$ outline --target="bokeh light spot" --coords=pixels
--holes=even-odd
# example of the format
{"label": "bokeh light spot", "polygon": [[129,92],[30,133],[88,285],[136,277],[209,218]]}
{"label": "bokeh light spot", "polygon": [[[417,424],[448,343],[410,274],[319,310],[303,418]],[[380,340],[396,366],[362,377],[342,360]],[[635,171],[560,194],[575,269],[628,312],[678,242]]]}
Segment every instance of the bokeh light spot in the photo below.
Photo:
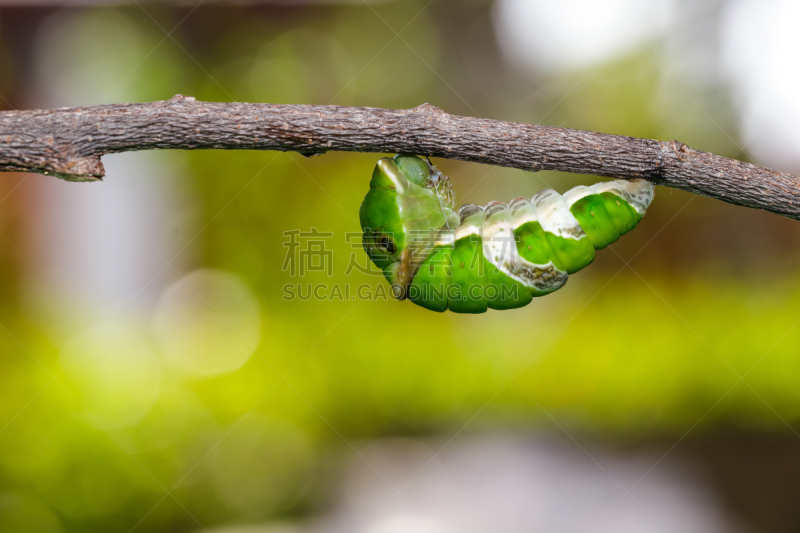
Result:
{"label": "bokeh light spot", "polygon": [[544,0],[500,0],[495,5],[495,27],[501,48],[508,59],[519,66],[548,71],[579,68],[622,55],[644,42],[658,37],[668,25],[672,1],[664,0],[564,0],[558,2]]}
{"label": "bokeh light spot", "polygon": [[260,340],[261,317],[260,306],[256,298],[247,286],[235,275],[218,270],[202,269],[183,277],[168,288],[158,302],[153,321],[154,333],[165,359],[172,365],[189,375],[205,377],[233,372],[243,366],[253,354]]}
{"label": "bokeh light spot", "polygon": [[129,426],[141,420],[157,399],[160,390],[161,372],[157,357],[145,338],[146,330],[115,324],[108,326],[101,324],[78,335],[65,345],[59,359],[65,379],[61,379],[70,396],[76,401],[75,412],[77,417],[91,424],[98,424],[103,428]]}
{"label": "bokeh light spot", "polygon": [[290,506],[307,488],[310,478],[313,456],[311,444],[306,434],[293,424],[253,413],[249,415],[231,430],[209,456],[208,465],[217,491],[222,499],[233,508],[252,516],[265,516]]}
{"label": "bokeh light spot", "polygon": [[722,64],[733,86],[735,96],[740,106],[743,148],[751,152],[758,163],[796,172],[800,169],[800,101],[798,90],[800,74],[795,66],[800,56],[800,35],[797,31],[797,22],[800,15],[800,4],[793,0],[739,0],[726,5],[725,15],[722,19]]}
{"label": "bokeh light spot", "polygon": [[420,533],[434,531],[443,533],[448,530],[443,530],[439,524],[433,525],[429,519],[424,519],[417,515],[399,515],[393,516],[380,520],[373,526],[368,529],[368,533]]}

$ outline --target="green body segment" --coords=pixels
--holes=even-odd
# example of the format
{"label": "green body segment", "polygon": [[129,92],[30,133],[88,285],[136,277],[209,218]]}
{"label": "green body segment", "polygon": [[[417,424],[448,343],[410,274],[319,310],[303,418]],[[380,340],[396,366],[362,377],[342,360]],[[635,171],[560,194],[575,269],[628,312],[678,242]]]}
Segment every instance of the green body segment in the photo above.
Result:
{"label": "green body segment", "polygon": [[[465,205],[455,216],[453,196],[447,179],[422,159],[415,156],[402,155],[382,160],[377,165],[360,213],[367,253],[394,287],[395,295],[437,312],[482,313],[489,309],[503,310],[525,306],[535,297],[546,295],[563,286],[569,275],[593,262],[596,249],[604,248],[635,227],[642,218],[652,198],[653,186],[643,180],[603,182],[590,187],[576,187],[562,196],[550,190],[539,193],[530,200],[516,199],[509,205],[494,202],[485,208]],[[434,237],[423,246],[413,237],[417,231]]]}
{"label": "green body segment", "polygon": [[548,236],[556,238],[554,235],[544,232],[540,223],[536,221],[531,221],[520,225],[515,231],[517,249],[520,256],[531,263],[538,264],[545,264],[549,262],[553,262],[554,266],[560,270],[565,270],[565,267],[560,258],[556,253],[551,244]]}
{"label": "green body segment", "polygon": [[484,268],[487,272],[484,288],[489,309],[504,310],[522,307],[530,303],[532,299],[531,289],[517,279],[508,275],[500,269],[486,257],[484,257]]}
{"label": "green body segment", "polygon": [[618,240],[620,235],[611,217],[605,207],[605,203],[599,195],[592,195],[583,198],[574,204],[570,210],[573,215],[578,221],[591,243],[595,250],[600,250]]}
{"label": "green body segment", "polygon": [[603,200],[605,209],[615,226],[620,236],[621,236],[633,229],[637,224],[641,217],[637,218],[633,215],[634,211],[625,200],[609,192],[606,192],[599,195]]}
{"label": "green body segment", "polygon": [[548,232],[544,232],[548,243],[555,256],[557,256],[562,267],[558,267],[564,270],[569,274],[573,274],[588,265],[594,260],[595,254],[595,249],[591,242],[588,238],[575,239],[560,237]]}
{"label": "green body segment", "polygon": [[488,302],[485,289],[486,282],[485,277],[485,259],[482,252],[482,241],[479,235],[469,235],[456,241],[451,255],[452,269],[452,275],[450,279],[452,290],[449,296],[448,307],[451,311],[461,313],[484,313],[488,307]]}
{"label": "green body segment", "polygon": [[413,302],[432,311],[442,312],[448,309],[448,290],[450,286],[452,277],[452,265],[451,256],[453,249],[448,246],[435,246],[419,267],[408,290],[407,297]]}

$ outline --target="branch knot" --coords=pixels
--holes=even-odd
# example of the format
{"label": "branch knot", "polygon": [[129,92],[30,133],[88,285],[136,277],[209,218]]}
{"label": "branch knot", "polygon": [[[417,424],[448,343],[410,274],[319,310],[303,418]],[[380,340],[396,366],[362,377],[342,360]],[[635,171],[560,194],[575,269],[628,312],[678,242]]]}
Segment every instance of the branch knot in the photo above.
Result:
{"label": "branch knot", "polygon": [[672,149],[680,161],[683,162],[687,161],[689,159],[688,146],[681,142],[673,139],[670,143]]}
{"label": "branch knot", "polygon": [[168,102],[170,104],[191,103],[196,102],[196,98],[191,96],[186,96],[179,94],[174,95]]}
{"label": "branch knot", "polygon": [[437,107],[427,102],[413,108],[413,110],[418,111],[440,115],[445,113],[443,109]]}

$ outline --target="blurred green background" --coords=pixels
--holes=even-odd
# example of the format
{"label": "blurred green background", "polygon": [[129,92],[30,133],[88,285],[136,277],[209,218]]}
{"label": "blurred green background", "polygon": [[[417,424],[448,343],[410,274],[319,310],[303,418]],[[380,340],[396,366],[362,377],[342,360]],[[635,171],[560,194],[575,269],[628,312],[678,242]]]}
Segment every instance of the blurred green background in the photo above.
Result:
{"label": "blurred green background", "polygon": [[[301,520],[325,509],[332,478],[358,442],[388,436],[438,436],[445,439],[502,431],[538,431],[621,446],[723,443],[749,436],[763,442],[796,438],[800,413],[800,282],[800,227],[793,221],[659,187],[645,221],[556,293],[519,310],[471,316],[433,314],[406,302],[359,298],[285,299],[287,284],[301,293],[317,285],[384,288],[382,278],[347,267],[367,258],[348,234],[359,231],[357,212],[378,154],[333,153],[313,158],[270,152],[204,151],[130,154],[107,157],[108,177],[101,184],[63,184],[45,176],[3,175],[0,192],[0,531],[194,531],[224,524]],[[736,92],[729,82],[698,79],[681,69],[683,58],[660,32],[584,65],[527,69],[509,58],[499,40],[498,8],[488,1],[413,1],[322,5],[176,6],[152,3],[88,8],[0,7],[0,109],[164,100],[178,93],[204,100],[407,107],[429,102],[452,113],[664,139],[680,139],[694,148],[748,160]],[[535,174],[438,159],[434,161],[453,181],[458,202],[483,203],[594,182],[596,178],[549,172]],[[309,238],[290,248],[287,232],[313,229],[330,234],[322,240],[330,270],[294,275],[286,265],[301,266]],[[78,194],[109,218],[92,218],[92,209],[52,207],[69,201]],[[118,252],[127,238],[144,245],[141,257]],[[705,22],[723,19],[719,3],[708,2]],[[120,279],[128,270],[130,288],[115,294]],[[144,190],[133,204],[125,191]],[[114,195],[115,179],[129,187]],[[104,229],[111,219],[120,233]]]}

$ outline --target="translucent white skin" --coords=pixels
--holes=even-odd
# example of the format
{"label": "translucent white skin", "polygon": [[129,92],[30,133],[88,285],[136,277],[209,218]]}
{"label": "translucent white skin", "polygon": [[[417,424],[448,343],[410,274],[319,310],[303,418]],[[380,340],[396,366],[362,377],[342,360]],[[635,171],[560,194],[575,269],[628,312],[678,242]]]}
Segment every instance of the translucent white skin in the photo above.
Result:
{"label": "translucent white skin", "polygon": [[485,258],[501,272],[510,278],[521,283],[526,287],[545,292],[551,292],[566,284],[567,274],[559,270],[550,262],[544,266],[531,263],[519,255],[514,230],[521,224],[514,217],[506,204],[499,202],[493,202],[485,207],[485,224],[483,228],[483,253]]}
{"label": "translucent white skin", "polygon": [[509,206],[500,202],[492,202],[484,208],[472,205],[462,206],[458,213],[462,216],[461,225],[452,232],[443,233],[437,245],[452,246],[455,241],[470,235],[482,235],[484,257],[501,272],[527,287],[540,292],[551,292],[563,286],[568,278],[568,273],[559,269],[551,261],[545,264],[534,264],[520,256],[517,249],[514,231],[527,222],[539,222],[543,230],[557,236],[577,240],[587,238],[586,234],[570,210],[573,204],[586,196],[610,192],[625,200],[640,216],[644,215],[654,195],[654,186],[645,180],[617,180],[609,182],[601,182],[591,186],[578,186],[562,195],[551,189],[541,191],[528,200],[521,198],[514,199]]}
{"label": "translucent white skin", "polygon": [[585,233],[577,220],[572,214],[569,209],[572,204],[566,202],[564,197],[551,189],[545,189],[532,197],[531,202],[535,209],[536,218],[541,225],[543,230],[560,237],[573,239],[577,240],[585,237]]}
{"label": "translucent white skin", "polygon": [[597,183],[591,186],[578,186],[566,192],[563,197],[569,207],[582,198],[594,194],[600,194],[606,192],[610,192],[619,196],[625,200],[629,205],[635,209],[640,216],[644,215],[652,200],[654,195],[654,187],[649,181],[639,179],[637,180],[617,180]]}

